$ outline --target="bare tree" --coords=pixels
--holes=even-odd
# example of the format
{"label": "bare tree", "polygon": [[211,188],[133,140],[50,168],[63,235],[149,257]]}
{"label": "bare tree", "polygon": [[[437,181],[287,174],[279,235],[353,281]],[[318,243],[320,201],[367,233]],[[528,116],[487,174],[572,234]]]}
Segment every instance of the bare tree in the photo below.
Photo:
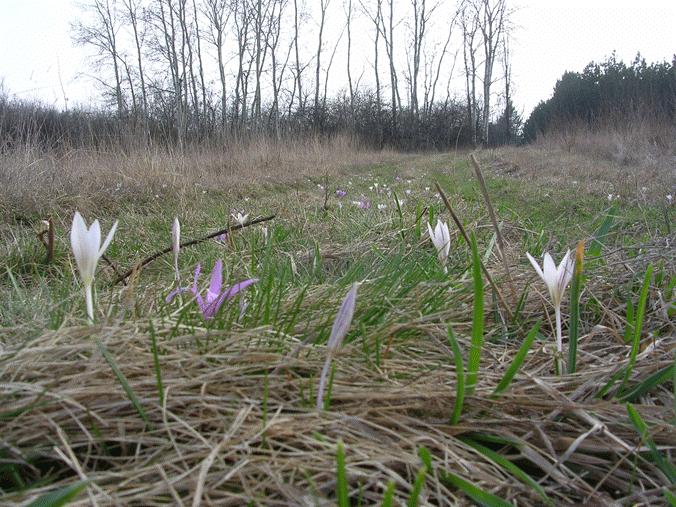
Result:
{"label": "bare tree", "polygon": [[[435,73],[429,72],[429,77],[430,81],[425,94],[424,116],[429,116],[435,101],[438,82],[442,71],[442,65],[446,56],[456,22],[457,18],[457,12],[448,24],[448,30],[446,39],[437,62],[436,71]],[[454,71],[457,57],[457,50],[449,73],[449,79],[450,81]],[[429,66],[432,67],[434,63],[434,58],[432,59]]]}
{"label": "bare tree", "polygon": [[347,72],[350,100],[350,112],[351,122],[354,122],[354,91],[351,72],[351,53],[352,39],[351,32],[352,10],[352,0],[347,0],[347,11],[346,15],[347,19],[346,23],[347,35]]}
{"label": "bare tree", "polygon": [[249,36],[250,14],[246,0],[233,0],[233,16],[237,40],[237,45],[238,67],[236,81],[234,104],[233,125],[243,126],[247,120],[247,108],[248,80],[252,62],[249,58],[248,70],[245,66],[245,59],[249,45]]}
{"label": "bare tree", "polygon": [[174,119],[177,141],[180,151],[184,151],[186,130],[186,106],[184,102],[184,95],[185,67],[180,64],[177,48],[177,28],[174,13],[175,9],[173,0],[155,0],[155,8],[151,10],[158,24],[159,32],[156,43],[160,56],[166,59],[169,69],[172,87],[172,100],[174,108]]}
{"label": "bare tree", "polygon": [[[277,51],[281,35],[282,19],[283,12],[287,4],[287,0],[274,0],[272,14],[269,19],[270,21],[270,27],[269,32],[271,35],[267,43],[270,50],[271,58],[272,85],[273,93],[273,103],[270,112],[270,118],[273,122],[273,128],[276,140],[280,139],[279,123],[280,119],[279,94],[283,83],[284,75],[294,44],[293,39],[289,45],[284,62],[280,69],[278,63]],[[275,6],[278,10],[275,16]],[[293,104],[293,97],[289,102]]]}
{"label": "bare tree", "polygon": [[326,13],[331,0],[319,0],[320,8],[320,20],[318,36],[318,43],[316,55],[315,86],[314,109],[314,119],[315,126],[316,128],[319,124],[320,113],[319,108],[320,82],[321,57],[323,42],[323,33],[325,25]]}
{"label": "bare tree", "polygon": [[493,69],[500,42],[504,34],[506,19],[506,0],[468,0],[475,13],[477,22],[482,38],[484,53],[483,96],[482,139],[484,145],[488,143],[490,116],[491,87],[493,83]]}
{"label": "bare tree", "polygon": [[463,3],[459,14],[462,31],[463,45],[463,56],[465,75],[467,111],[467,121],[470,128],[471,145],[476,146],[478,138],[477,130],[478,116],[476,94],[476,84],[477,72],[476,53],[477,49],[475,40],[478,28],[477,18],[475,12],[469,8],[467,4]]}
{"label": "bare tree", "polygon": [[513,131],[514,125],[512,125],[513,113],[513,107],[511,93],[511,74],[510,51],[508,44],[508,39],[505,35],[502,40],[502,57],[503,71],[505,90],[505,109],[503,115],[504,115],[506,143],[511,143],[513,138]]}
{"label": "bare tree", "polygon": [[330,71],[336,53],[343,35],[346,27],[344,26],[340,33],[330,57],[328,65],[326,71],[324,82],[324,89],[322,101],[322,117],[325,113],[326,109],[327,94]]}
{"label": "bare tree", "polygon": [[201,95],[202,101],[202,113],[203,121],[206,121],[207,117],[207,97],[204,73],[204,69],[201,44],[201,35],[199,25],[199,15],[197,7],[196,0],[193,0],[193,10],[197,55],[199,76],[200,80]]}
{"label": "bare tree", "polygon": [[394,46],[394,0],[387,0],[389,8],[388,26],[382,13],[382,5],[380,1],[378,3],[378,17],[381,23],[380,31],[385,43],[386,52],[389,62],[391,89],[391,105],[392,109],[391,113],[392,129],[393,134],[397,129],[397,111],[401,101],[399,96],[397,75],[395,63]]}
{"label": "bare tree", "polygon": [[421,63],[421,58],[426,32],[427,25],[433,13],[439,5],[438,1],[428,11],[426,0],[411,0],[413,11],[413,38],[412,42],[413,54],[413,60],[409,70],[410,78],[410,105],[413,116],[417,119],[419,110],[418,91],[419,84],[418,82]]}
{"label": "bare tree", "polygon": [[223,47],[225,40],[225,34],[226,26],[231,12],[228,7],[227,0],[206,0],[205,12],[209,23],[209,40],[215,47],[220,80],[221,94],[221,127],[225,128],[227,117],[227,96],[225,66],[223,51]]}
{"label": "bare tree", "polygon": [[[122,87],[122,81],[120,65],[122,61],[117,40],[117,35],[120,25],[120,21],[114,0],[111,5],[110,0],[93,0],[85,6],[93,18],[89,24],[79,21],[73,25],[74,39],[77,43],[84,45],[90,45],[96,48],[102,63],[108,59],[114,73],[114,83],[112,87],[117,109],[118,118],[122,118],[124,114],[124,105]],[[98,80],[103,84],[103,80]]]}
{"label": "bare tree", "polygon": [[130,24],[131,24],[137,59],[137,65],[140,82],[142,98],[142,112],[144,124],[144,135],[147,135],[147,125],[148,107],[147,92],[142,60],[142,47],[141,36],[139,30],[139,18],[138,14],[139,8],[137,0],[123,0],[123,4],[127,10],[127,18]]}
{"label": "bare tree", "polygon": [[302,117],[304,111],[304,104],[302,88],[302,69],[300,64],[299,47],[299,19],[298,0],[294,0],[294,36],[295,58],[295,86],[298,92],[298,110]]}

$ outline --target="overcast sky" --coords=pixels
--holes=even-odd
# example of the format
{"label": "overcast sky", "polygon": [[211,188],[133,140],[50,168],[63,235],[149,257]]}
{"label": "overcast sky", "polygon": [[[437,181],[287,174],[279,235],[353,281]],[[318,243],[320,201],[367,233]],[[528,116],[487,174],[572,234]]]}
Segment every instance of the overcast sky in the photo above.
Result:
{"label": "overcast sky", "polygon": [[[635,1],[613,0],[517,0],[509,3],[516,11],[513,16],[514,29],[512,46],[513,60],[513,84],[516,105],[526,116],[538,102],[550,96],[556,81],[566,70],[581,71],[588,62],[602,60],[616,49],[619,58],[629,63],[638,50],[649,62],[670,59],[676,49],[676,0],[647,0]],[[74,46],[71,40],[70,24],[81,12],[76,0],[0,0],[0,82],[6,92],[24,98],[36,97],[62,108],[66,96],[71,104],[97,104],[99,93],[95,83],[84,74],[93,72],[88,66],[87,51]],[[461,62],[459,58],[455,73],[458,87],[462,86]]]}

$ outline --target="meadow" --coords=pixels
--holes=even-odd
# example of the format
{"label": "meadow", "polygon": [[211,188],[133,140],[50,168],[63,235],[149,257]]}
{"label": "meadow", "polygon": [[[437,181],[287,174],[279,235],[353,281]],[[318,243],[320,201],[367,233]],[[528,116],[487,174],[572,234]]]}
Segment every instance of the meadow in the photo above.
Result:
{"label": "meadow", "polygon": [[[467,152],[414,154],[360,151],[341,139],[329,144],[235,146],[226,151],[202,150],[182,156],[160,152],[130,155],[78,152],[44,156],[25,150],[4,155],[0,164],[0,504],[5,505],[352,505],[676,505],[676,355],[674,327],[675,240],[671,227],[673,170],[540,146],[476,152],[485,183],[483,189]],[[116,219],[119,224],[96,273],[94,323],[88,322],[84,296],[69,237],[75,209],[90,223],[98,218],[104,238]],[[257,279],[206,320],[189,290],[167,301],[174,288],[191,286],[196,265],[201,264],[200,293],[218,259],[223,261],[224,285]],[[557,355],[555,313],[548,290],[526,257],[528,251],[540,264],[546,252],[558,263],[569,249],[578,267],[562,298],[563,355]],[[180,220],[182,242],[214,236],[180,249],[177,281],[171,251],[138,268],[139,263],[171,245],[174,216]],[[450,246],[445,272],[427,232],[439,219],[449,224]],[[40,234],[48,216],[54,225],[54,258],[46,261],[48,234]],[[355,312],[339,311],[351,287]],[[237,227],[236,213],[249,216]],[[323,369],[324,392],[317,396]]]}

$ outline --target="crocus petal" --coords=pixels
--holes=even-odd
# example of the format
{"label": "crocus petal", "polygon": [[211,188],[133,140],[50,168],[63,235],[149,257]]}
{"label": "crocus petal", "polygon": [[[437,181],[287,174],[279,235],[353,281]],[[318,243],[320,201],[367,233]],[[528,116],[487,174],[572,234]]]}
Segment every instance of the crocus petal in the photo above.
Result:
{"label": "crocus petal", "polygon": [[177,288],[170,292],[167,296],[165,300],[166,303],[170,303],[177,295],[190,290],[192,289],[189,287],[185,287],[183,288]]}
{"label": "crocus petal", "polygon": [[227,300],[231,299],[240,292],[243,291],[251,285],[258,282],[259,279],[255,278],[251,278],[253,279],[248,279],[238,283],[227,289],[222,293],[221,297]]}
{"label": "crocus petal", "polygon": [[92,283],[94,276],[98,259],[98,249],[100,238],[100,229],[96,220],[88,231],[86,224],[80,214],[76,212],[71,231],[71,244],[80,276],[85,284],[88,285]]}
{"label": "crocus petal", "polygon": [[86,246],[88,254],[96,258],[97,262],[98,261],[101,242],[101,231],[100,224],[98,220],[94,220],[89,229],[87,233]]}
{"label": "crocus petal", "polygon": [[448,226],[446,223],[442,223],[442,236],[444,244],[444,251],[445,257],[448,257],[448,255],[450,251],[450,235]]}
{"label": "crocus petal", "polygon": [[217,313],[224,302],[233,298],[238,293],[243,291],[251,285],[259,281],[257,278],[251,278],[238,283],[227,289],[218,297],[218,299],[208,304],[203,313],[206,319],[210,319]]}
{"label": "crocus petal", "polygon": [[198,263],[195,270],[194,275],[194,279],[193,284],[190,290],[193,294],[200,309],[202,309],[205,305],[201,295],[199,292],[198,283],[198,278],[201,271],[201,264]]}
{"label": "crocus petal", "polygon": [[543,269],[544,277],[545,281],[548,286],[556,286],[557,282],[557,269],[555,264],[550,254],[546,252],[544,256]]}
{"label": "crocus petal", "polygon": [[209,287],[206,294],[206,303],[209,305],[218,298],[221,291],[222,285],[222,277],[223,265],[222,260],[218,259],[215,263],[211,273],[211,279]]}
{"label": "crocus petal", "polygon": [[555,263],[549,253],[546,253],[544,257],[543,267],[544,279],[546,285],[554,303],[557,304],[558,298],[558,284],[559,278]]}
{"label": "crocus petal", "polygon": [[[113,238],[115,232],[118,225],[118,221],[116,220],[113,225],[100,249],[98,251],[98,256],[99,258],[103,255]],[[98,222],[94,222],[97,223],[98,226]],[[97,245],[98,247],[98,242]]]}
{"label": "crocus petal", "polygon": [[356,303],[357,290],[359,286],[359,283],[354,283],[348,292],[343,301],[334,321],[328,343],[328,347],[331,352],[335,351],[341,344],[348,331],[352,321]]}
{"label": "crocus petal", "polygon": [[569,249],[565,255],[558,267],[559,281],[558,288],[560,297],[562,297],[565,289],[568,284],[572,278],[573,274],[574,264],[574,259],[569,258],[571,253]]}
{"label": "crocus petal", "polygon": [[87,232],[87,228],[85,223],[79,212],[76,212],[74,216],[70,235],[71,245],[78,269],[81,271],[81,261],[85,255],[85,240]]}
{"label": "crocus petal", "polygon": [[172,247],[174,251],[178,251],[180,244],[180,223],[177,216],[175,218],[172,227]]}
{"label": "crocus petal", "polygon": [[527,252],[526,251],[526,255],[534,269],[543,281],[545,280],[544,274],[537,261]]}

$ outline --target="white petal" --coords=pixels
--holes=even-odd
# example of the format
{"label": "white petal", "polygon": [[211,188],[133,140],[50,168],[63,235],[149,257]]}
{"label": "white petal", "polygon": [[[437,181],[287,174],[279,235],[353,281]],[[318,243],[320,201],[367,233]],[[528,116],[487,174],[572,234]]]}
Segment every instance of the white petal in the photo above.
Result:
{"label": "white petal", "polygon": [[100,258],[103,254],[109,245],[113,238],[115,232],[118,225],[118,221],[116,220],[108,234],[103,244],[98,252],[98,257]]}
{"label": "white petal", "polygon": [[99,249],[101,242],[101,231],[100,224],[98,220],[94,220],[87,233],[87,247],[88,253],[93,253],[98,254]]}
{"label": "white petal", "polygon": [[73,220],[70,237],[71,241],[71,245],[76,262],[79,267],[84,254],[83,247],[86,238],[87,228],[81,215],[76,210]]}
{"label": "white petal", "polygon": [[551,293],[552,289],[558,286],[558,275],[556,266],[552,258],[549,253],[545,253],[544,258],[543,267],[544,279]]}
{"label": "white petal", "polygon": [[[71,244],[76,261],[79,273],[85,285],[91,284],[94,274],[96,263],[96,255],[98,244],[93,245],[93,240],[95,240],[97,231],[100,239],[100,232],[98,228],[98,222],[95,222],[88,231],[85,221],[78,212],[75,213],[71,234]],[[94,249],[92,251],[92,244]]]}
{"label": "white petal", "polygon": [[429,222],[427,224],[429,236],[433,243],[435,242],[434,239],[435,234]]}
{"label": "white petal", "polygon": [[172,246],[175,252],[179,249],[180,241],[180,224],[178,218],[179,217],[175,217],[173,224],[172,231]]}
{"label": "white petal", "polygon": [[535,269],[537,273],[544,282],[545,279],[542,270],[536,260],[527,252],[526,251],[526,255],[534,269]]}
{"label": "white petal", "polygon": [[569,249],[559,265],[558,269],[559,283],[559,287],[560,295],[562,296],[565,289],[568,284],[572,278],[575,260],[570,257],[570,251]]}

